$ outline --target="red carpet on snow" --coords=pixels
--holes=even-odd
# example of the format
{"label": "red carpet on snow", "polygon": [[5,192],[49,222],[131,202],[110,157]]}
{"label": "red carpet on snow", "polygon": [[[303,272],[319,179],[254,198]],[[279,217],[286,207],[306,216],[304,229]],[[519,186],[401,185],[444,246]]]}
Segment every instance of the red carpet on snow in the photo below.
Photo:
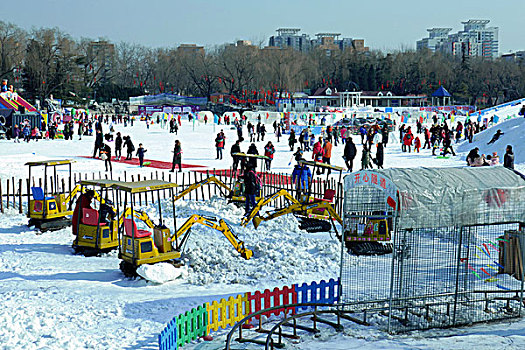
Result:
{"label": "red carpet on snow", "polygon": [[[265,172],[258,172],[257,174],[262,178],[264,183],[276,185],[287,185],[292,183],[291,176],[267,173]],[[236,174],[232,173],[231,169],[211,169],[207,170],[202,169],[194,171],[206,174],[208,172],[209,175],[232,177],[236,177]],[[144,163],[150,163],[144,166],[145,167],[161,169],[171,169],[173,163],[169,162],[148,159],[144,159]],[[139,161],[137,157],[135,157],[130,160],[126,160],[123,158],[118,162],[115,157],[112,157],[112,163],[122,163],[132,165],[139,166]],[[182,168],[205,168],[207,166],[182,163]],[[93,157],[87,156],[80,156],[88,159]]]}
{"label": "red carpet on snow", "polygon": [[[148,167],[160,169],[171,169],[173,163],[169,162],[161,161],[148,159],[144,159],[144,163],[150,163],[144,167]],[[126,164],[139,166],[139,160],[136,156],[130,160],[125,160],[125,158],[121,158],[118,162],[115,157],[112,157],[112,163],[122,163]],[[201,168],[206,167],[201,165],[195,165],[182,163],[182,168]],[[83,158],[93,158],[88,156],[80,156]]]}
{"label": "red carpet on snow", "polygon": [[[292,182],[291,176],[284,175],[274,174],[263,172],[257,172],[258,176],[262,178],[264,183],[269,184],[273,184],[277,185],[279,184],[284,185],[291,184]],[[237,175],[230,170],[232,169],[216,169],[212,170],[194,170],[197,172],[205,173],[209,172],[209,175],[213,175],[231,177],[236,177]]]}

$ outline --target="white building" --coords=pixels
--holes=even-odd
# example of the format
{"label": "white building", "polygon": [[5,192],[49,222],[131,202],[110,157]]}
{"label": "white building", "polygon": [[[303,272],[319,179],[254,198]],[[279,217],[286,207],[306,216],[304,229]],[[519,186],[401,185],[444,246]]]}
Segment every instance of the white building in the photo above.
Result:
{"label": "white building", "polygon": [[499,27],[487,27],[489,20],[472,20],[461,23],[465,26],[463,30],[452,34],[448,34],[451,29],[447,28],[436,28],[428,29],[429,33],[429,37],[421,40],[417,42],[417,50],[428,49],[434,52],[439,51],[456,56],[464,56],[491,58],[497,58],[499,49]]}

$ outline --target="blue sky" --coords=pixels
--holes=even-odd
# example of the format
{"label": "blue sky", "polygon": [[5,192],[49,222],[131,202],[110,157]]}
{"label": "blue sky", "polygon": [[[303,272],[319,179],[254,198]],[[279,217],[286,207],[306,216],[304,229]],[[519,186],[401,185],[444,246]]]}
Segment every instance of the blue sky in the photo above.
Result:
{"label": "blue sky", "polygon": [[500,53],[525,49],[525,0],[439,0],[435,1],[393,0],[358,1],[350,0],[306,0],[298,1],[274,0],[254,1],[226,0],[222,1],[204,0],[183,1],[179,0],[152,0],[148,1],[128,0],[89,0],[85,1],[65,0],[37,0],[15,1],[0,1],[0,19],[27,29],[34,27],[58,27],[74,37],[106,38],[113,42],[126,41],[153,47],[171,47],[183,43],[195,43],[207,46],[243,39],[267,45],[269,37],[280,27],[296,27],[311,35],[320,32],[342,32],[343,37],[364,38],[365,44],[373,49],[386,49],[415,48],[415,41],[427,36],[427,27],[449,27],[456,31],[462,29],[461,22],[470,19],[490,19],[490,25],[499,27]]}

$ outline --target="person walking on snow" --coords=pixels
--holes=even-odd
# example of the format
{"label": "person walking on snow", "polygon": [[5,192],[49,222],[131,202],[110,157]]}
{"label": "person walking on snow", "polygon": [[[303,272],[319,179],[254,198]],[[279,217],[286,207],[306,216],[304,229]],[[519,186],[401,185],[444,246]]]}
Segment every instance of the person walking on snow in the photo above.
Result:
{"label": "person walking on snow", "polygon": [[216,159],[222,159],[223,155],[223,152],[225,141],[223,134],[221,129],[221,132],[217,134],[217,136],[215,140],[215,144],[217,152],[217,156]]}
{"label": "person walking on snow", "polygon": [[140,142],[139,147],[137,150],[136,156],[138,156],[139,160],[140,167],[143,167],[144,158],[144,154],[148,151],[147,150],[143,148],[143,144],[141,143]]}
{"label": "person walking on snow", "polygon": [[[332,149],[332,145],[329,139],[325,139],[325,142],[323,146],[323,154],[322,159],[323,163],[328,164],[330,164]],[[331,172],[330,168],[329,170],[328,168],[328,174],[332,173]],[[322,172],[323,174],[325,169],[323,167]]]}
{"label": "person walking on snow", "polygon": [[348,171],[352,172],[353,166],[353,161],[356,156],[357,150],[352,138],[348,137],[346,140],[344,151],[344,156],[343,156]]}
{"label": "person walking on snow", "polygon": [[417,150],[417,153],[419,153],[421,146],[421,142],[419,138],[419,136],[416,136],[415,140],[414,141],[414,148],[416,152]]}
{"label": "person walking on snow", "polygon": [[20,127],[19,129],[18,125],[15,125],[13,129],[13,133],[14,143],[20,143],[19,137],[20,135]]}
{"label": "person walking on snow", "polygon": [[294,130],[293,129],[290,131],[290,135],[288,140],[289,142],[290,151],[293,151],[295,143],[297,142]]}
{"label": "person walking on snow", "polygon": [[125,136],[124,138],[125,140],[124,145],[125,145],[127,149],[127,153],[126,160],[131,160],[132,158],[132,153],[134,152],[135,148],[131,140],[130,136]]}
{"label": "person walking on snow", "polygon": [[384,148],[382,143],[378,143],[377,148],[375,162],[376,166],[377,164],[378,169],[383,169],[384,157]]}
{"label": "person walking on snow", "polygon": [[407,148],[409,153],[411,152],[411,148],[413,140],[413,135],[411,131],[411,127],[408,127],[405,134],[403,138],[403,152],[406,152]]}
{"label": "person walking on snow", "polygon": [[264,150],[264,155],[270,159],[268,159],[265,160],[266,166],[266,170],[269,171],[271,170],[271,163],[273,159],[275,151],[275,149],[271,141],[269,141],[265,147]]}
{"label": "person walking on snow", "polygon": [[241,157],[237,155],[233,155],[240,152],[241,154],[240,143],[242,141],[238,140],[232,145],[230,152],[231,155],[233,160],[232,168],[232,172],[236,175],[238,167]]}
{"label": "person walking on snow", "polygon": [[514,155],[513,150],[511,145],[507,145],[506,150],[506,152],[504,156],[504,161],[503,166],[510,169],[514,169]]}
{"label": "person walking on snow", "polygon": [[322,162],[323,154],[322,139],[320,136],[319,139],[313,146],[313,150],[312,157],[313,160],[318,162]]}
{"label": "person walking on snow", "polygon": [[173,153],[172,170],[171,168],[170,172],[174,172],[176,164],[177,165],[179,166],[179,172],[182,172],[181,166],[181,162],[182,154],[181,144],[179,140],[176,140],[175,143],[174,150],[172,151]]}
{"label": "person walking on snow", "polygon": [[123,142],[120,131],[119,133],[118,131],[117,134],[115,141],[115,156],[117,161],[119,161],[121,157],[122,142]]}
{"label": "person walking on snow", "polygon": [[105,161],[105,170],[107,173],[108,169],[108,164],[109,166],[109,171],[112,172],[111,156],[112,158],[111,150],[110,146],[107,144],[103,144],[103,145],[100,151],[102,159]]}
{"label": "person walking on snow", "polygon": [[254,170],[254,167],[249,163],[245,172],[243,177],[244,177],[245,202],[245,214],[248,215],[255,206],[256,197],[259,193],[261,189],[260,180]]}
{"label": "person walking on snow", "polygon": [[93,154],[93,158],[96,158],[97,153],[103,146],[103,137],[102,133],[98,128],[96,131],[96,136]]}

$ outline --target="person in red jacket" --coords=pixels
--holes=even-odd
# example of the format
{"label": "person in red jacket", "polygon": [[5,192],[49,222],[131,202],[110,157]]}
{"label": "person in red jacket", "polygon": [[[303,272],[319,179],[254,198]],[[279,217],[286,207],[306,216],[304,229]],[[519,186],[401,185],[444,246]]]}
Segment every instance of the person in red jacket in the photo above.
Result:
{"label": "person in red jacket", "polygon": [[271,163],[273,159],[275,151],[275,149],[271,141],[269,141],[265,147],[264,150],[264,155],[270,159],[268,159],[265,160],[266,166],[266,170],[269,171],[271,170]]}
{"label": "person in red jacket", "polygon": [[403,152],[406,152],[407,148],[409,153],[411,152],[411,148],[414,137],[411,131],[411,127],[409,127],[403,138]]}
{"label": "person in red jacket", "polygon": [[322,159],[324,155],[324,152],[322,143],[322,139],[320,136],[319,139],[313,146],[313,154],[312,154],[314,162],[315,161],[322,162]]}
{"label": "person in red jacket", "polygon": [[417,136],[414,141],[414,147],[417,152],[418,154],[421,147],[421,142],[418,136]]}
{"label": "person in red jacket", "polygon": [[72,218],[72,230],[74,235],[77,235],[78,220],[82,218],[82,209],[87,208],[92,210],[91,203],[94,197],[94,190],[88,190],[79,197],[76,202],[75,207]]}

